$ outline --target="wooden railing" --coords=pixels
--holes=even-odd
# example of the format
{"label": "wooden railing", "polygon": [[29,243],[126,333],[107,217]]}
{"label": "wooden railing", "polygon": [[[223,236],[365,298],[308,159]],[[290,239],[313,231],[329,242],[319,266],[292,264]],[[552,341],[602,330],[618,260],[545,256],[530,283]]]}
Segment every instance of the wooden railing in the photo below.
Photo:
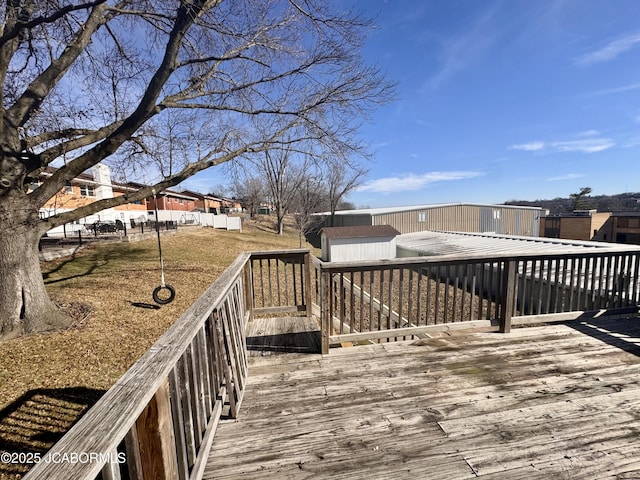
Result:
{"label": "wooden railing", "polygon": [[105,480],[125,478],[154,480],[201,479],[218,423],[223,414],[236,418],[241,403],[247,376],[246,324],[253,314],[268,315],[294,314],[311,316],[310,262],[311,256],[308,250],[242,253],[221,276],[131,368],[26,475],[25,479],[92,479],[100,475]]}
{"label": "wooden railing", "polygon": [[242,400],[247,374],[245,330],[248,313],[245,295],[245,266],[250,256],[243,253],[223,274],[130,369],[24,477],[29,480],[74,479],[92,479],[101,474],[104,480],[126,478],[159,480],[201,478],[218,422],[225,409],[232,418],[237,415]]}
{"label": "wooden railing", "polygon": [[424,335],[437,330],[488,328],[508,332],[512,324],[575,318],[593,311],[637,311],[640,294],[640,251],[554,255],[425,257],[372,262],[342,263],[322,263],[307,250],[242,253],[224,273],[79,421],[24,478],[29,479],[92,479],[100,475],[104,479],[200,479],[221,414],[237,417],[247,378],[246,324],[255,315],[304,315],[319,318],[323,353],[329,353],[330,345],[345,342],[376,341]]}
{"label": "wooden railing", "polygon": [[542,321],[567,320],[588,314],[636,311],[639,299],[639,281],[640,251],[625,252],[507,256],[454,256],[422,257],[373,262],[317,263],[314,278],[320,277],[320,295],[323,353],[328,353],[331,344],[420,336],[438,330],[485,328],[508,332],[513,324],[533,323]]}
{"label": "wooden railing", "polygon": [[255,315],[270,315],[303,314],[311,317],[312,290],[308,287],[311,283],[310,273],[311,255],[309,250],[305,249],[292,250],[257,252],[252,252],[248,268],[249,276],[250,274],[248,285],[251,290],[249,310],[252,319]]}

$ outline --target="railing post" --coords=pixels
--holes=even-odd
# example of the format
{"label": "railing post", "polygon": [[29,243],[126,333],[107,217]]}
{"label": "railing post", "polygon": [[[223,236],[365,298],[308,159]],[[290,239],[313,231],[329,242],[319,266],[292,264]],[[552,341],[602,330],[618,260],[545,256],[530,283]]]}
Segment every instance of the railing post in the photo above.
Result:
{"label": "railing post", "polygon": [[320,289],[321,322],[321,354],[329,354],[329,349],[330,323],[331,314],[329,302],[329,297],[330,277],[331,273],[322,271],[321,268]]}
{"label": "railing post", "polygon": [[312,316],[312,301],[311,274],[311,253],[307,251],[304,255],[304,284],[303,286],[305,299],[306,315],[309,320]]}
{"label": "railing post", "polygon": [[248,318],[250,322],[254,319],[255,299],[254,279],[253,268],[253,264],[251,256],[247,261],[244,268],[245,274],[245,285],[246,305],[249,311],[249,316]]}
{"label": "railing post", "polygon": [[517,276],[516,271],[516,260],[505,260],[504,265],[502,283],[501,301],[500,310],[500,332],[505,333],[509,333],[511,329],[511,320],[515,305]]}
{"label": "railing post", "polygon": [[169,381],[165,380],[138,419],[136,424],[140,449],[141,464],[144,478],[158,480],[173,480],[178,478],[178,472],[175,442],[170,402]]}

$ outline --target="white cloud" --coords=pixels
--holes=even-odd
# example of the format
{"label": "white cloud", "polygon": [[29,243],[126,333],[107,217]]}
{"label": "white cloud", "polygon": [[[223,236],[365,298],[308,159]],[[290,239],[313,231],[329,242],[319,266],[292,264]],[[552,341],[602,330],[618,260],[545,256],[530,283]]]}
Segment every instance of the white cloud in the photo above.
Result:
{"label": "white cloud", "polygon": [[548,178],[546,181],[558,181],[575,179],[584,177],[586,175],[582,174],[577,174],[572,173],[565,175],[561,176]]}
{"label": "white cloud", "polygon": [[595,139],[590,139],[567,141],[555,142],[550,145],[558,152],[571,152],[594,153],[608,149],[614,146],[616,144],[612,140],[605,138],[599,138]]}
{"label": "white cloud", "polygon": [[581,137],[592,137],[600,135],[600,132],[597,130],[595,130],[591,129],[593,130],[589,130],[579,133],[578,136]]}
{"label": "white cloud", "polygon": [[579,65],[589,65],[595,63],[603,62],[612,60],[616,58],[621,54],[631,49],[640,43],[640,33],[636,33],[611,42],[598,50],[584,54],[577,59],[575,63]]}
{"label": "white cloud", "polygon": [[380,193],[387,193],[413,191],[419,190],[434,182],[461,180],[482,176],[483,174],[479,172],[466,172],[432,172],[418,175],[411,173],[397,176],[382,178],[370,181],[358,188],[358,191],[366,191]]}
{"label": "white cloud", "polygon": [[616,94],[640,89],[640,83],[636,83],[618,87],[608,89],[598,90],[582,96],[586,98],[602,96]]}
{"label": "white cloud", "polygon": [[496,44],[501,33],[495,18],[498,12],[498,8],[494,7],[483,13],[458,35],[443,40],[441,45],[439,70],[424,83],[423,88],[438,88],[452,77],[469,68],[486,56],[491,48]]}
{"label": "white cloud", "polygon": [[512,150],[519,150],[531,152],[543,151],[548,152],[570,152],[593,153],[599,152],[615,146],[615,142],[608,138],[591,138],[599,133],[594,130],[581,133],[579,136],[584,137],[589,137],[575,140],[548,142],[533,142],[521,144],[516,144],[509,147]]}
{"label": "white cloud", "polygon": [[522,144],[518,144],[510,146],[509,149],[515,150],[534,151],[538,151],[543,149],[545,145],[543,142],[532,142],[530,143]]}

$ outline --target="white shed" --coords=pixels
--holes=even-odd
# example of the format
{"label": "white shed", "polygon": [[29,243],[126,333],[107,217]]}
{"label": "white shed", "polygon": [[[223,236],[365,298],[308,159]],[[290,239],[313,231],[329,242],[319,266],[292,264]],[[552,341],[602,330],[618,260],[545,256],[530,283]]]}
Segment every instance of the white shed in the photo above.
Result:
{"label": "white shed", "polygon": [[400,234],[396,229],[388,225],[373,226],[326,227],[321,230],[322,259],[329,262],[391,259],[396,257],[396,236]]}

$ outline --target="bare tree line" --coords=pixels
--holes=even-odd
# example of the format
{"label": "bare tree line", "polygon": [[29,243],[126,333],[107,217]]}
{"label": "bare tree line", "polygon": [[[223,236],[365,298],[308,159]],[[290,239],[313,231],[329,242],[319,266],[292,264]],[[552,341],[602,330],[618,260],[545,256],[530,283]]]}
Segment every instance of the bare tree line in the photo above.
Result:
{"label": "bare tree line", "polygon": [[317,157],[296,152],[290,149],[272,149],[265,152],[263,156],[250,158],[243,162],[234,162],[232,173],[235,197],[242,199],[252,218],[256,215],[261,205],[272,209],[276,219],[276,231],[281,235],[284,231],[284,220],[287,213],[294,216],[296,228],[302,238],[314,224],[312,214],[320,212],[329,212],[331,218],[340,207],[350,206],[345,200],[346,196],[362,183],[368,171],[364,165],[344,159]]}

